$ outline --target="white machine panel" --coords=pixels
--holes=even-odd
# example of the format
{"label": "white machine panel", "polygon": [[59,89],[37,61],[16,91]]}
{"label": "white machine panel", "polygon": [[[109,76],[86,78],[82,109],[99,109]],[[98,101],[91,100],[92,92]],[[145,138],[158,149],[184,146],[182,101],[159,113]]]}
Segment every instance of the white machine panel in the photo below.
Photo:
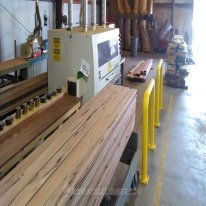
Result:
{"label": "white machine panel", "polygon": [[[120,60],[121,58],[119,50],[119,29],[103,28],[97,28],[97,31],[90,30],[87,32],[82,32],[82,28],[74,28],[71,33],[65,29],[53,30],[49,31],[49,58],[48,65],[49,87],[49,91],[55,90],[58,87],[63,86],[67,87],[67,83],[68,79],[72,79],[76,81],[77,85],[77,96],[83,96],[83,103],[87,101],[120,74]],[[81,68],[83,72],[80,72]]]}

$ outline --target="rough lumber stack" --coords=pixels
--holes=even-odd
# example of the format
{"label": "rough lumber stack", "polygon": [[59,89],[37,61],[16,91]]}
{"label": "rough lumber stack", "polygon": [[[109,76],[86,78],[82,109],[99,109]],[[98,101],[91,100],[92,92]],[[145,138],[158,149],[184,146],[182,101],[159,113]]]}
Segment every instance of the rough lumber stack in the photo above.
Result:
{"label": "rough lumber stack", "polygon": [[130,71],[128,75],[127,74],[128,79],[135,81],[145,82],[149,72],[152,67],[153,63],[153,59],[149,59],[146,61],[141,61]]}
{"label": "rough lumber stack", "polygon": [[0,90],[0,117],[13,110],[18,106],[28,101],[36,96],[44,94],[46,94],[48,90],[48,76],[47,72],[37,76],[33,78],[28,79],[15,84],[7,90],[4,89]]}
{"label": "rough lumber stack", "polygon": [[0,205],[50,205],[99,205],[114,173],[123,151],[134,128],[135,121],[136,99],[136,90],[124,87],[110,85],[105,88],[88,102],[59,129],[52,135],[23,161],[9,174],[0,182]]}

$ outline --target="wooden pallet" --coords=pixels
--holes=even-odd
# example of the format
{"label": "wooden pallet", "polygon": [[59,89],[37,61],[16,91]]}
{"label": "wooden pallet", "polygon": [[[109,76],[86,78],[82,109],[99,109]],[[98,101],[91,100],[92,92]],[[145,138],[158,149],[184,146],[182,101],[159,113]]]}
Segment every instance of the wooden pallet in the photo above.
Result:
{"label": "wooden pallet", "polygon": [[104,195],[129,138],[134,128],[135,120],[136,98],[136,90],[113,85],[110,85],[105,88],[88,102],[59,129],[52,135],[13,170],[0,182],[0,205],[50,205],[99,205]]}
{"label": "wooden pallet", "polygon": [[152,67],[153,63],[153,59],[150,59],[146,61],[141,61],[131,70],[127,76],[129,80],[141,82],[145,82],[150,70]]}
{"label": "wooden pallet", "polygon": [[14,119],[12,126],[6,126],[3,131],[0,131],[0,178],[4,176],[7,172],[11,170],[13,166],[14,166],[27,155],[43,141],[44,141],[47,136],[66,120],[74,113],[80,108],[80,99],[75,97],[69,96],[64,93],[62,93],[50,100],[45,104],[40,104],[39,107],[35,107],[32,111],[27,113],[26,115],[22,115],[21,119]]}

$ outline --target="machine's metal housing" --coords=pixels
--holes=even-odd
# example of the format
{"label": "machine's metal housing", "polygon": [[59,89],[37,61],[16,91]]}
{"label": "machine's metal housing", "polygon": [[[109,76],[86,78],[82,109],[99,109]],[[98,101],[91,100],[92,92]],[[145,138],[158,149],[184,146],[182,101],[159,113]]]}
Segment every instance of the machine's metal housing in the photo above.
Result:
{"label": "machine's metal housing", "polygon": [[[119,29],[111,28],[107,28],[97,27],[97,30],[93,30],[89,28],[88,32],[83,32],[81,27],[77,28],[73,28],[71,32],[64,29],[53,30],[49,31],[49,50],[48,73],[48,77],[49,91],[55,90],[58,87],[63,86],[67,87],[67,80],[75,82],[77,86],[76,93],[78,97],[83,97],[83,103],[87,101],[109,83],[120,75],[120,62],[121,58],[119,46]],[[103,42],[107,42],[109,41],[112,47],[115,43],[116,52],[115,57],[106,61],[101,67],[99,64],[100,52],[98,52],[99,45]],[[82,62],[86,62],[89,67],[89,73],[88,77],[83,75],[79,75]],[[111,52],[113,52],[114,48],[111,48]],[[57,41],[57,44],[54,42]],[[105,56],[104,59],[105,62]]]}

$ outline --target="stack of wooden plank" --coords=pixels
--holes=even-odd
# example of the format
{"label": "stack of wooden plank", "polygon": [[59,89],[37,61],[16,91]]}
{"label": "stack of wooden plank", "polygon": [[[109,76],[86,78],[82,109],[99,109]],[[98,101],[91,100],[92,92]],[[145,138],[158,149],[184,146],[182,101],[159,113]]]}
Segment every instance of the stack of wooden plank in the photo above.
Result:
{"label": "stack of wooden plank", "polygon": [[36,96],[46,94],[48,90],[48,76],[47,72],[37,76],[33,78],[30,78],[26,80],[20,82],[8,87],[8,89],[4,88],[0,90],[0,117],[13,110],[18,106],[19,106],[27,101],[28,101]]}
{"label": "stack of wooden plank", "polygon": [[22,158],[38,145],[40,141],[44,140],[51,131],[57,127],[59,120],[63,119],[62,121],[67,118],[73,113],[80,107],[80,99],[75,97],[69,96],[64,92],[53,99],[44,104],[41,104],[41,108],[38,107],[33,109],[30,113],[22,116],[22,118],[17,120],[14,117],[14,124],[2,131],[0,131],[0,178],[12,167]]}
{"label": "stack of wooden plank", "polygon": [[153,59],[149,59],[145,61],[140,61],[129,73],[127,76],[129,80],[144,82],[145,82],[149,72],[152,67],[153,63]]}
{"label": "stack of wooden plank", "polygon": [[29,67],[29,62],[23,58],[15,58],[17,59],[13,59],[6,61],[0,63],[0,76],[16,71],[21,69]]}
{"label": "stack of wooden plank", "polygon": [[136,90],[124,87],[110,85],[105,88],[88,102],[59,129],[34,151],[0,182],[0,205],[50,205],[99,205],[104,195],[130,136],[134,128],[135,121],[136,99]]}

